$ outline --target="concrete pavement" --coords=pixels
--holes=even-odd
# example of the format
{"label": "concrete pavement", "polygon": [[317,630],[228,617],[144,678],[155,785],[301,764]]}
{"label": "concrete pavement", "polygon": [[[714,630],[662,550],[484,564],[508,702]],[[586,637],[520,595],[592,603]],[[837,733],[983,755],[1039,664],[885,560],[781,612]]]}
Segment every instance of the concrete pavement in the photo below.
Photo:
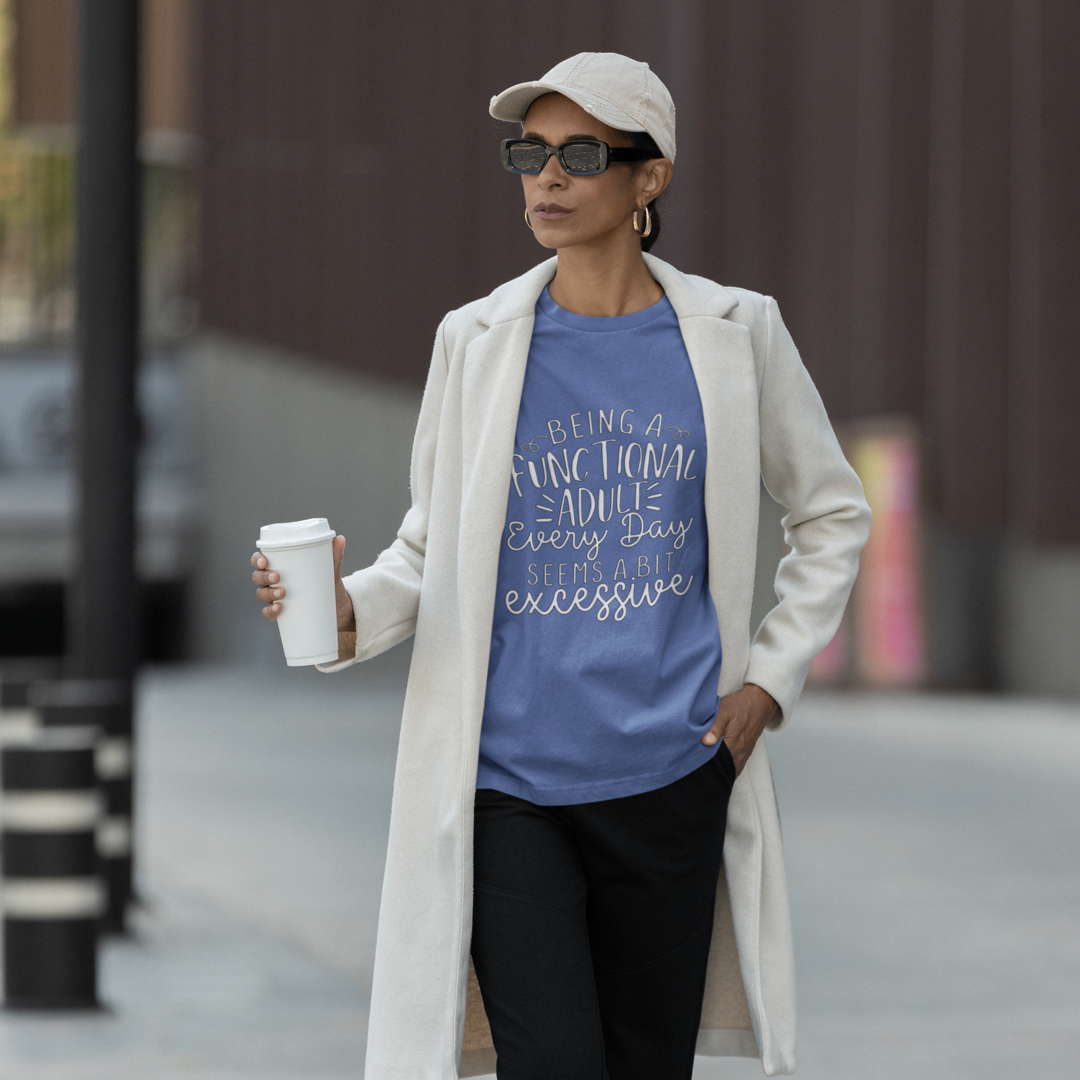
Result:
{"label": "concrete pavement", "polygon": [[[1073,1077],[1080,1072],[1080,707],[969,696],[866,696],[810,695],[789,729],[769,740],[785,833],[795,929],[800,1016],[799,1075],[809,1080],[910,1080],[1014,1080],[1021,1077]],[[709,1066],[701,1077],[758,1075]]]}
{"label": "concrete pavement", "polygon": [[[799,1075],[809,1080],[969,1080],[1075,1076],[1080,1052],[1080,705],[957,695],[848,695],[812,694],[787,730],[769,739],[784,825],[795,923],[800,1003]],[[361,1077],[368,988],[406,655],[394,654],[332,678],[311,671],[182,669],[147,673],[141,691],[140,866],[146,904],[135,939],[105,949],[102,991],[115,1011],[95,1017],[0,1016],[0,1072],[6,1080],[334,1080]],[[757,1061],[698,1061],[697,1080],[761,1076]]]}

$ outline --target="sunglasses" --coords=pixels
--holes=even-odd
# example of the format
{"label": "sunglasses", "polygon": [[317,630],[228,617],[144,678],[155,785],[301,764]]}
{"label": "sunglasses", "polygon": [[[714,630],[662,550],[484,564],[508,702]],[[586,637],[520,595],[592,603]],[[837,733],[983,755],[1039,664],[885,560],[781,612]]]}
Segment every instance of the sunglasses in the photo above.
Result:
{"label": "sunglasses", "polygon": [[611,163],[640,161],[654,156],[654,152],[633,148],[613,148],[599,140],[578,140],[567,142],[555,147],[536,140],[522,139],[506,139],[501,144],[501,156],[504,167],[509,171],[522,174],[537,174],[541,172],[552,155],[556,155],[561,166],[568,174],[581,176],[602,173]]}

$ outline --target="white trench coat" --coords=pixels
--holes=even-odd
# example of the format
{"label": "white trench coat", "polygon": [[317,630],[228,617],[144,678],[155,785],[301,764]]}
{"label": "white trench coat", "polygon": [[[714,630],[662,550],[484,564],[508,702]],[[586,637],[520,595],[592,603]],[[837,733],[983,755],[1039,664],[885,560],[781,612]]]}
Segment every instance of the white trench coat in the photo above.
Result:
{"label": "white trench coat", "polygon": [[[373,656],[416,633],[401,731],[375,963],[366,1070],[367,1080],[446,1080],[494,1072],[495,1056],[470,962],[473,804],[500,546],[507,508],[516,423],[537,298],[557,268],[552,258],[485,297],[448,314],[439,327],[414,443],[411,479],[412,503],[394,543],[369,567],[344,579],[357,615],[357,658],[324,667],[333,671]],[[724,651],[717,693],[730,694],[750,680],[768,690],[781,706],[780,727],[795,708],[811,660],[836,633],[871,520],[859,481],[838,446],[822,403],[771,298],[684,274],[654,256],[644,258],[676,312],[700,393],[708,446],[705,486],[710,581]],[[767,1076],[794,1071],[795,1007],[792,937],[778,811],[764,739],[759,741],[731,795],[698,1053],[761,1058]],[[750,643],[760,481],[788,511],[783,522],[791,551],[776,574],[777,603]]]}

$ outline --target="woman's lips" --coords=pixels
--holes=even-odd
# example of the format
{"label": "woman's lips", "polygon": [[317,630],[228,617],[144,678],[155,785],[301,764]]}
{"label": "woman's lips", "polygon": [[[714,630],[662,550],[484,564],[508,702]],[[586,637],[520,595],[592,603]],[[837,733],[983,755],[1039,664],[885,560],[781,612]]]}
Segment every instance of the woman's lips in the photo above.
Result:
{"label": "woman's lips", "polygon": [[571,209],[555,203],[539,203],[533,209],[533,213],[541,219],[548,220],[555,220],[560,219],[572,213]]}

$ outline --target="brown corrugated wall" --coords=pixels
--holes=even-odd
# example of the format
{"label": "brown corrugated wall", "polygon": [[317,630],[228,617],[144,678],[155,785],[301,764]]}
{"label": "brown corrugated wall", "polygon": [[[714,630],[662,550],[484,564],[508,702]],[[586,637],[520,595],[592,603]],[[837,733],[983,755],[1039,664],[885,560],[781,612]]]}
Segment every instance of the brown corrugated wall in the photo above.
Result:
{"label": "brown corrugated wall", "polygon": [[1080,133],[1080,7],[1072,0],[683,0],[665,4],[552,2],[542,10],[483,1],[390,5],[342,0],[201,0],[202,313],[206,324],[329,362],[414,382],[423,378],[435,325],[446,310],[476,297],[543,257],[521,219],[520,186],[500,169],[495,146],[507,128],[486,116],[489,96],[581,49],[613,49],[647,60],[670,86],[679,107],[679,165],[658,253],[686,270],[776,294],[832,415],[838,420],[898,412],[920,417],[926,434],[933,506],[956,529],[1011,529],[1030,539],[1080,541],[1080,441],[1073,433],[1080,367],[1073,299],[1080,281]]}
{"label": "brown corrugated wall", "polygon": [[[77,0],[12,0],[11,9],[15,30],[12,61],[14,80],[13,121],[22,128],[63,128],[73,123],[75,112],[75,50],[78,16]],[[191,99],[193,17],[196,0],[142,0],[141,115],[143,129],[189,132],[192,126]]]}

